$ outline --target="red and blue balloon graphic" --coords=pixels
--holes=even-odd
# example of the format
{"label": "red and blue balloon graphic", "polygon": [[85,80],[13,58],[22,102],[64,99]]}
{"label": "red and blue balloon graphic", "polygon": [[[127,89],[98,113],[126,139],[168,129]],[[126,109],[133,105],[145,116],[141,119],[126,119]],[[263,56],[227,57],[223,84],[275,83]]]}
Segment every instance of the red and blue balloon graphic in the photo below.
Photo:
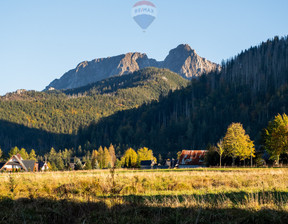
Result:
{"label": "red and blue balloon graphic", "polygon": [[132,16],[135,21],[144,31],[153,23],[156,18],[157,14],[157,10],[155,5],[152,2],[148,1],[138,1],[133,7],[132,12]]}

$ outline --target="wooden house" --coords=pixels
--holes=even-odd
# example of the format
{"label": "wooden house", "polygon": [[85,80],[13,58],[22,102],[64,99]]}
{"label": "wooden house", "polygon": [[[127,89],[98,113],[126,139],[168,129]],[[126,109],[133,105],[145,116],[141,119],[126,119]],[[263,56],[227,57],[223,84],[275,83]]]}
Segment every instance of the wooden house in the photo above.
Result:
{"label": "wooden house", "polygon": [[33,172],[37,172],[38,170],[38,163],[34,160],[23,160],[20,154],[18,154],[13,156],[1,167],[0,171],[18,171]]}
{"label": "wooden house", "polygon": [[205,167],[205,158],[207,151],[205,150],[183,150],[180,157],[178,161],[178,168],[188,168],[201,167]]}

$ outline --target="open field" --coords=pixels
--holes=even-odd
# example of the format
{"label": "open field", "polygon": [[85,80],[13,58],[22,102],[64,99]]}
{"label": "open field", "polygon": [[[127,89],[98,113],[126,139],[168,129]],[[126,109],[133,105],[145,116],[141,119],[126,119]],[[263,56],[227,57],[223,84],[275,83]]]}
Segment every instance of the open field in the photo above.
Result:
{"label": "open field", "polygon": [[1,194],[0,211],[0,223],[117,223],[287,223],[288,217],[288,169],[283,168],[279,169],[220,169],[170,170],[142,171],[120,170],[113,172],[107,171],[91,171],[42,173],[0,174],[0,190]]}

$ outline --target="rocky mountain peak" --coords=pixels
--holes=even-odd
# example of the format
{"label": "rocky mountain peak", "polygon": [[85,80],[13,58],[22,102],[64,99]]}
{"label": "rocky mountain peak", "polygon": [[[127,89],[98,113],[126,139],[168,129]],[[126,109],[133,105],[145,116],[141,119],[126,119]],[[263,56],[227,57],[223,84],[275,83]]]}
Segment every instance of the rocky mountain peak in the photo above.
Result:
{"label": "rocky mountain peak", "polygon": [[205,59],[197,55],[195,51],[187,44],[181,44],[176,48],[171,50],[165,60],[161,62],[156,61],[155,59],[151,59],[145,54],[137,52],[132,52],[113,57],[96,59],[91,61],[85,61],[78,64],[76,68],[65,73],[60,79],[56,79],[47,86],[46,91],[51,87],[57,89],[71,89],[87,85],[113,76],[129,74],[144,68],[150,67],[165,68],[177,73],[183,77],[189,79],[193,77],[197,77],[207,72],[214,70],[220,69],[220,66]]}
{"label": "rocky mountain peak", "polygon": [[189,46],[191,45],[185,44],[180,44],[180,45],[176,47],[177,48],[171,50],[170,53],[174,52],[183,53],[187,53],[196,54],[196,51]]}
{"label": "rocky mountain peak", "polygon": [[191,48],[188,44],[181,44],[176,48],[171,50],[165,60],[164,59],[163,67],[167,68],[174,72],[178,73],[184,77],[189,78],[197,77],[205,73],[216,70],[220,70],[220,66],[205,59],[197,55],[196,51]]}

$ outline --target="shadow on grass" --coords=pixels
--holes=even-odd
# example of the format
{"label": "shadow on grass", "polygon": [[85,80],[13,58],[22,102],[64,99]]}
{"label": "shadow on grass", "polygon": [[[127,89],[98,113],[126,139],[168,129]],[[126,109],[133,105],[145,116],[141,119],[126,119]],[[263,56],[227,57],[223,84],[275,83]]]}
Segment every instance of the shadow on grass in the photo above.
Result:
{"label": "shadow on grass", "polygon": [[[140,196],[136,195],[122,196],[122,197],[126,203],[144,203],[145,200],[151,201],[156,200],[160,203],[164,201],[168,198],[172,199],[177,197],[177,201],[182,202],[188,198],[192,198],[196,200],[201,201],[209,202],[209,204],[214,205],[221,201],[229,199],[232,204],[236,204],[240,202],[247,202],[252,199],[260,203],[267,203],[272,202],[275,204],[279,205],[284,203],[288,203],[288,192],[268,191],[263,191],[251,193],[250,194],[244,191],[238,192],[225,193],[213,194],[207,194],[201,195],[197,194],[177,195],[164,195]],[[108,198],[107,196],[102,198]]]}
{"label": "shadow on grass", "polygon": [[[50,223],[74,223],[121,224],[154,223],[152,224],[165,223],[176,223],[180,224],[193,223],[278,223],[287,223],[288,217],[288,212],[280,209],[271,209],[265,208],[252,211],[244,208],[242,209],[231,206],[231,208],[216,208],[212,206],[208,207],[196,206],[160,206],[156,204],[149,206],[144,203],[145,200],[156,200],[154,199],[164,200],[167,196],[128,196],[124,197],[119,197],[120,204],[115,201],[108,203],[107,198],[99,198],[98,202],[78,202],[66,200],[55,200],[42,198],[32,199],[22,199],[14,200],[7,198],[0,199],[0,223]],[[236,201],[245,200],[246,193],[241,193],[237,194],[233,193],[230,197]],[[213,198],[217,200],[217,195],[205,195],[201,200],[209,200],[213,205]],[[283,192],[273,195],[283,201],[283,197],[287,197],[287,193]],[[185,195],[180,195],[179,201],[184,200]]]}

